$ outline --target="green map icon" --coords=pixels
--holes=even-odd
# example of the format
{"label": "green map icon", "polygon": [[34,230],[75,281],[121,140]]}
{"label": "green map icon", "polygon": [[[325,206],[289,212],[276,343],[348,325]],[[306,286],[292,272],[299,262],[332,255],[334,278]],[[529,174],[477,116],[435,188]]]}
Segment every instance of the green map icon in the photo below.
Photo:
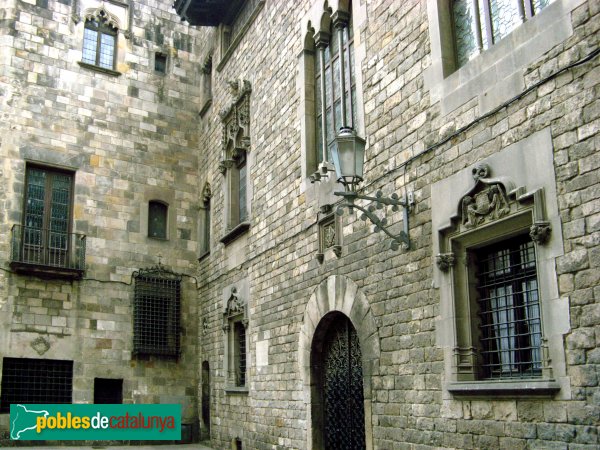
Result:
{"label": "green map icon", "polygon": [[49,416],[49,412],[44,410],[31,410],[22,405],[18,404],[16,405],[11,405],[11,412],[10,435],[12,440],[17,440],[21,439],[23,433],[27,431],[36,429],[37,425],[37,417],[41,416],[45,417]]}

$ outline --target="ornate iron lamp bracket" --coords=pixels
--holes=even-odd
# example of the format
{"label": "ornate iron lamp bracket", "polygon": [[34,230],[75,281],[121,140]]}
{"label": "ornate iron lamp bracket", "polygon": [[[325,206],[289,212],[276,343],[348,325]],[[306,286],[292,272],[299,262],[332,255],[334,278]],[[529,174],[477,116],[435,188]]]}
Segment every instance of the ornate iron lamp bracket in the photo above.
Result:
{"label": "ornate iron lamp bracket", "polygon": [[[411,194],[405,196],[401,200],[395,192],[389,197],[384,197],[381,191],[378,190],[375,197],[361,195],[351,191],[344,192],[334,192],[335,195],[342,197],[343,201],[338,206],[335,214],[343,215],[343,210],[345,206],[352,215],[354,207],[362,212],[361,219],[365,221],[368,219],[374,226],[373,232],[383,231],[391,240],[389,244],[391,250],[398,250],[401,245],[404,250],[410,248],[408,215],[411,209],[414,204],[414,200]],[[387,222],[387,218],[380,219],[374,212],[378,209],[383,209],[385,206],[391,206],[392,211],[397,212],[402,206],[403,210],[403,229],[399,234],[395,235],[390,231]],[[368,208],[364,208],[354,202],[357,200],[363,200],[372,201]]]}

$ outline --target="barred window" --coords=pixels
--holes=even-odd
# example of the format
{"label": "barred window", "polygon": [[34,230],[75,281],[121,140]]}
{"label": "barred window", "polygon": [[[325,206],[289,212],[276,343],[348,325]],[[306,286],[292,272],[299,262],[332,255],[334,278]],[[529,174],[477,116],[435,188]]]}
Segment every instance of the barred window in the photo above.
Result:
{"label": "barred window", "polygon": [[535,249],[529,235],[480,249],[474,252],[476,269],[476,286],[480,325],[480,345],[482,377],[487,379],[534,377],[541,376],[542,366],[541,337],[541,320],[537,278]]}
{"label": "barred window", "polygon": [[152,355],[168,357],[178,357],[180,352],[180,324],[181,276],[166,270],[160,265],[154,268],[142,270],[134,274],[134,337],[133,354],[138,355]]}
{"label": "barred window", "polygon": [[0,401],[0,412],[10,412],[10,404],[68,404],[72,402],[73,361],[59,360],[16,358],[4,357],[3,362]]}
{"label": "barred window", "polygon": [[506,36],[522,23],[537,14],[553,0],[452,0],[452,10],[456,51],[456,63],[459,68],[482,51],[489,48]]}
{"label": "barred window", "polygon": [[234,355],[235,377],[235,386],[246,386],[246,331],[245,327],[241,321],[236,322],[234,322],[234,327],[233,331],[234,335]]}
{"label": "barred window", "polygon": [[86,19],[84,31],[82,57],[82,62],[88,64],[107,69],[114,70],[116,57],[116,48],[117,30],[103,21],[102,16],[98,19]]}

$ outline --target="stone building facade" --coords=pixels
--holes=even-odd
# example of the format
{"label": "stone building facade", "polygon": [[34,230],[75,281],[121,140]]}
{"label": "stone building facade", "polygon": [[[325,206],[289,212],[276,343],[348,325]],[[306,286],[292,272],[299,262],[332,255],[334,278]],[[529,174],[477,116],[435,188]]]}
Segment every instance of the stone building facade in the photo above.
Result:
{"label": "stone building facade", "polygon": [[[590,0],[522,1],[494,10],[496,2],[442,1],[288,1],[180,2],[95,4],[9,2],[2,25],[2,136],[1,247],[1,353],[10,364],[19,358],[73,361],[73,402],[93,402],[95,379],[123,379],[123,402],[182,402],[185,420],[216,448],[596,448],[599,444],[598,334],[599,138],[598,3]],[[62,269],[58,280],[15,260],[13,225],[25,227],[32,169],[74,174],[72,232],[86,235],[85,272]],[[181,341],[178,359],[134,354],[139,274],[159,264],[162,271],[180,277]],[[367,144],[361,195],[390,197],[395,191],[409,208],[369,210],[370,201],[356,200],[357,208],[336,214],[340,201],[330,151],[339,126],[350,126]],[[117,21],[117,56],[112,69],[101,70],[83,61],[86,22],[95,16],[97,23]],[[404,237],[392,251],[387,237],[360,218],[359,207],[386,220],[391,234]],[[167,207],[167,238],[150,237],[154,214]]]}
{"label": "stone building facade", "polygon": [[[168,2],[145,2],[80,0],[2,1],[0,33],[0,72],[1,124],[0,169],[3,181],[0,196],[0,350],[2,370],[2,412],[0,416],[1,438],[8,438],[9,417],[5,408],[12,394],[32,402],[51,403],[61,401],[91,403],[105,399],[127,403],[181,403],[187,433],[197,421],[198,320],[196,265],[198,249],[198,210],[197,179],[199,131],[196,123],[199,81],[197,32],[181,22]],[[153,290],[173,299],[168,311],[180,311],[180,322],[161,319],[166,314]],[[41,384],[39,398],[23,396],[35,381]],[[136,297],[154,306],[134,306]],[[167,334],[178,335],[180,342],[167,341]]]}

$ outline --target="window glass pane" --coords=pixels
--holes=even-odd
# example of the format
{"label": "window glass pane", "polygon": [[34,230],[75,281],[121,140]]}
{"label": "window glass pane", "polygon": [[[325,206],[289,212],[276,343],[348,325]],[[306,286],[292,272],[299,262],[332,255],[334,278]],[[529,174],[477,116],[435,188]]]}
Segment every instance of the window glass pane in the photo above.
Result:
{"label": "window glass pane", "polygon": [[335,137],[338,134],[339,130],[342,125],[341,114],[341,104],[340,100],[336,100],[336,101],[334,105],[334,121],[333,132]]}
{"label": "window glass pane", "polygon": [[517,0],[490,0],[490,12],[492,21],[493,37],[495,43],[507,35],[517,26],[521,23],[517,4]]}
{"label": "window glass pane", "polygon": [[333,61],[333,82],[332,86],[334,98],[339,99],[341,95],[341,91],[340,70],[340,59],[336,57]]}
{"label": "window glass pane", "polygon": [[332,104],[332,79],[331,66],[327,66],[325,72],[325,102],[326,106],[330,107]]}
{"label": "window glass pane", "polygon": [[319,113],[316,118],[316,140],[315,144],[316,154],[316,159],[317,163],[321,163],[323,158],[322,157],[322,131],[321,116]]}
{"label": "window glass pane", "polygon": [[94,30],[90,29],[86,27],[84,30],[84,35],[83,48],[82,61],[89,64],[96,64],[96,59],[97,43],[98,32]]}
{"label": "window glass pane", "polygon": [[542,367],[541,350],[541,324],[535,258],[535,250],[532,242],[527,236],[482,249],[477,252],[478,265],[477,282],[481,337],[480,342],[483,363],[482,368],[486,378],[507,378],[539,376]]}
{"label": "window glass pane", "polygon": [[158,202],[153,202],[149,202],[148,227],[148,236],[156,238],[166,238],[167,220],[167,216],[168,208],[165,204]]}
{"label": "window glass pane", "polygon": [[50,208],[49,241],[49,247],[53,249],[67,250],[69,218],[71,183],[72,177],[60,174],[55,174],[52,178],[52,196]]}
{"label": "window glass pane", "polygon": [[475,13],[472,0],[454,0],[453,5],[453,15],[456,45],[457,61],[458,65],[462,66],[478,53],[476,37],[476,28]]}
{"label": "window glass pane", "polygon": [[538,14],[538,13],[552,2],[552,0],[534,0],[532,1],[534,14]]}
{"label": "window glass pane", "polygon": [[245,386],[246,382],[246,332],[245,328],[241,322],[234,322],[234,333],[235,347],[234,351],[235,367],[235,377],[237,386]]}
{"label": "window glass pane", "polygon": [[111,69],[114,67],[114,58],[115,36],[103,33],[101,33],[100,58],[98,65],[101,67]]}
{"label": "window glass pane", "polygon": [[27,194],[25,212],[25,226],[28,227],[39,229],[43,228],[44,204],[45,196],[46,172],[38,169],[29,168],[27,172]]}
{"label": "window glass pane", "polygon": [[247,167],[245,163],[239,167],[239,199],[238,197],[239,205],[239,219],[240,223],[247,219],[247,197],[246,199],[247,191]]}

